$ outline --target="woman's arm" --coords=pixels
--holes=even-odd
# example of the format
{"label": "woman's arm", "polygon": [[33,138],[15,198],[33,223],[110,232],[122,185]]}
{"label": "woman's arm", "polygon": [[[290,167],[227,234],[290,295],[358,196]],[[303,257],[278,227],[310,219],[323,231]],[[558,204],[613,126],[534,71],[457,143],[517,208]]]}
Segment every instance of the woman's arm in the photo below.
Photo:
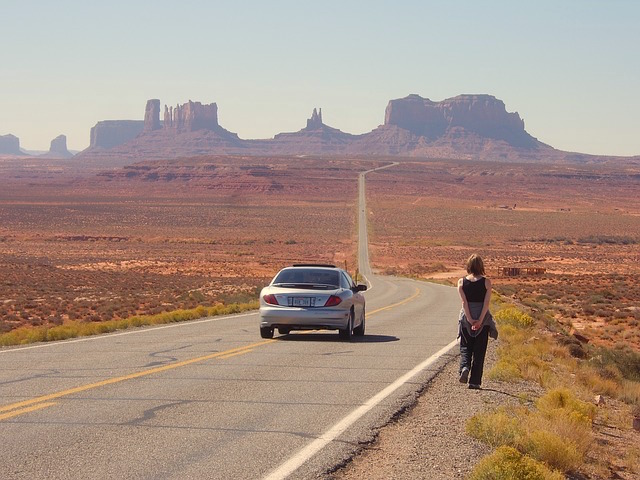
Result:
{"label": "woman's arm", "polygon": [[476,330],[482,327],[483,321],[489,309],[491,293],[492,289],[490,280],[485,277],[485,282],[486,292],[485,297],[483,303],[483,307],[477,323],[477,324],[473,325],[471,329]]}
{"label": "woman's arm", "polygon": [[462,302],[462,307],[466,318],[469,324],[473,325],[477,322],[472,317],[469,309],[468,302],[464,293],[463,286],[463,279],[461,278],[458,282],[458,292],[461,298]]}

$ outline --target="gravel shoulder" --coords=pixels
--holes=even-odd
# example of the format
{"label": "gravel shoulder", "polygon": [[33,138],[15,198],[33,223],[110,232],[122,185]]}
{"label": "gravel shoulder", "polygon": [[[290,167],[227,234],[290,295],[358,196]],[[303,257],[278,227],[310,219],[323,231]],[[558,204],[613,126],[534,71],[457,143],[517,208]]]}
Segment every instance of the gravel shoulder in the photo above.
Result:
{"label": "gravel shoulder", "polygon": [[[323,478],[337,480],[417,479],[426,478],[435,480],[467,477],[480,458],[491,452],[491,448],[467,436],[465,430],[466,420],[477,413],[498,405],[513,401],[518,402],[521,394],[534,393],[522,391],[526,386],[484,380],[482,390],[471,390],[458,381],[458,366],[459,356],[455,355],[425,388],[414,404],[380,430],[372,443],[364,446],[351,460],[334,472],[328,474]],[[485,362],[485,376],[495,360],[497,342],[490,341]]]}

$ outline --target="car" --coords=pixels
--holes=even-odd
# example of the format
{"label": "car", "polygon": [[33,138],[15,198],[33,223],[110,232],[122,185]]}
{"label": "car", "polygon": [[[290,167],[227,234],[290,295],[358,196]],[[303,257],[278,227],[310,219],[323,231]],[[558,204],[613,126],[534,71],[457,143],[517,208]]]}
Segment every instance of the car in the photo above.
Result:
{"label": "car", "polygon": [[354,336],[363,336],[365,332],[365,298],[361,293],[368,289],[366,284],[356,284],[347,271],[334,265],[318,264],[295,264],[279,271],[267,287],[262,289],[259,300],[260,332],[261,338],[273,338],[275,328],[282,335],[287,335],[293,330],[338,330],[340,338],[351,341]]}

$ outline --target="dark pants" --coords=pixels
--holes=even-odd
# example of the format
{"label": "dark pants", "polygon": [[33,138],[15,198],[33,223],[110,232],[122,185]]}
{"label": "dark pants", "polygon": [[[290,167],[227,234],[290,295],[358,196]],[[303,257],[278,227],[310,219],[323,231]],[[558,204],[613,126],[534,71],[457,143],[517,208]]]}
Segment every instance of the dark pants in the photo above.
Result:
{"label": "dark pants", "polygon": [[482,381],[484,362],[488,342],[489,330],[489,326],[484,326],[479,334],[474,337],[469,335],[465,328],[460,328],[460,372],[465,367],[470,368],[470,376],[468,382],[470,384],[480,385]]}

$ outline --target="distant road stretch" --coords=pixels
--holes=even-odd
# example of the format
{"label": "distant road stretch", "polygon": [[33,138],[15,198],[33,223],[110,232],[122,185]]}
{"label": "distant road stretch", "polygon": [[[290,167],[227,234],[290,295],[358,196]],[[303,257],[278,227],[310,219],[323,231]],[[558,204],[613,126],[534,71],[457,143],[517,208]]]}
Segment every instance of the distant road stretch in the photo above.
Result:
{"label": "distant road stretch", "polygon": [[359,443],[371,438],[372,430],[382,425],[420,390],[455,344],[458,297],[454,288],[406,279],[373,275],[369,266],[366,225],[365,174],[359,177],[359,270],[371,284],[367,297],[366,335],[351,343],[340,341],[337,332],[294,333],[265,341],[259,335],[257,312],[207,319],[60,342],[0,350],[0,479],[293,479],[312,478],[336,465],[353,453]]}

